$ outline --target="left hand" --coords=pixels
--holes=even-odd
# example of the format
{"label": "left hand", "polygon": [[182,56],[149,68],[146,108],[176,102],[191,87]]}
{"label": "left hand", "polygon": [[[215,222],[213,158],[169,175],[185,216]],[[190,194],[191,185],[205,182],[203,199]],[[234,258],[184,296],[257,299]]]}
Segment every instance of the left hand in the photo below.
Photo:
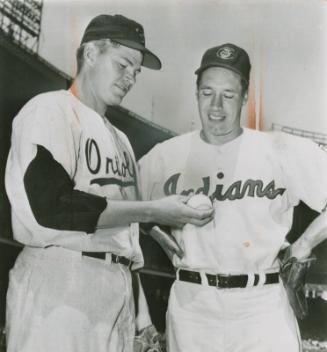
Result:
{"label": "left hand", "polygon": [[[308,314],[308,306],[305,295],[305,282],[307,273],[309,268],[311,264],[315,259],[314,257],[308,258],[308,249],[303,248],[295,246],[296,253],[293,253],[293,245],[287,248],[282,254],[280,275],[281,277],[288,296],[289,302],[297,318],[302,319]],[[299,255],[299,259],[296,255]]]}
{"label": "left hand", "polygon": [[160,345],[160,336],[156,329],[153,325],[149,325],[140,332],[134,339],[134,352],[161,352],[163,351]]}

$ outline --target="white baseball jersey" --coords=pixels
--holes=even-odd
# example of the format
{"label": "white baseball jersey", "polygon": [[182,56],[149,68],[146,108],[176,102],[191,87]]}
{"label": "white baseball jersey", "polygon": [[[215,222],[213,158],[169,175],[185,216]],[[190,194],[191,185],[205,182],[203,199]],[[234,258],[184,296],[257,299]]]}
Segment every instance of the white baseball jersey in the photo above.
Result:
{"label": "white baseball jersey", "polygon": [[301,200],[313,209],[320,212],[325,206],[327,201],[327,154],[309,140],[280,133],[265,133],[244,128],[241,136],[223,145],[214,145],[204,142],[197,131],[173,138],[158,145],[142,158],[139,164],[142,194],[144,199],[155,199],[172,194],[202,193],[210,196],[213,201],[215,212],[214,220],[203,227],[187,225],[181,230],[174,230],[173,234],[186,254],[181,260],[175,254],[173,261],[174,267],[202,270],[215,273],[249,273],[273,270],[278,266],[276,258],[292,225],[293,208]]}
{"label": "white baseball jersey", "polygon": [[[136,200],[137,184],[132,149],[126,136],[93,110],[84,105],[69,91],[62,90],[39,95],[27,103],[15,118],[13,124],[12,144],[6,170],[6,188],[12,207],[12,219],[14,236],[16,240],[26,245],[38,247],[57,246],[80,251],[104,251],[127,257],[133,261],[135,270],[143,265],[143,259],[138,240],[138,224],[109,229],[96,229],[97,220],[106,205],[105,197],[116,200],[125,199]],[[58,195],[58,200],[51,194],[51,204],[39,204],[40,192],[50,192],[49,185],[45,182],[49,176],[53,178],[54,186]],[[71,181],[74,195],[68,189]],[[65,196],[60,195],[61,188]],[[30,206],[36,202],[35,208]],[[33,172],[36,167],[38,172]],[[62,179],[62,184],[57,184]]]}
{"label": "white baseball jersey", "polygon": [[16,117],[13,124],[12,144],[6,169],[6,187],[12,207],[13,230],[15,239],[26,245],[18,257],[10,275],[7,299],[6,320],[7,344],[8,352],[71,351],[109,351],[130,352],[135,331],[134,308],[130,269],[122,264],[111,264],[110,259],[102,260],[82,255],[81,251],[110,252],[133,260],[133,268],[138,268],[144,264],[138,240],[138,224],[109,229],[96,229],[98,218],[106,206],[106,198],[118,200],[125,199],[136,199],[137,187],[133,153],[126,136],[94,111],[83,104],[68,91],[63,90],[39,95],[27,103]]}

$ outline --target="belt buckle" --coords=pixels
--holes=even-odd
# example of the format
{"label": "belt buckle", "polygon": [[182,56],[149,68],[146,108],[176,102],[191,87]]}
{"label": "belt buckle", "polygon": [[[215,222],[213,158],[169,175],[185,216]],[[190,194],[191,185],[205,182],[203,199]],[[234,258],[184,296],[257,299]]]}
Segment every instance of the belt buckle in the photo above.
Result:
{"label": "belt buckle", "polygon": [[220,284],[221,276],[222,275],[216,274],[206,274],[208,285],[213,287],[220,288],[221,288]]}
{"label": "belt buckle", "polygon": [[216,287],[221,288],[229,288],[229,280],[230,275],[226,275],[218,274],[216,276]]}

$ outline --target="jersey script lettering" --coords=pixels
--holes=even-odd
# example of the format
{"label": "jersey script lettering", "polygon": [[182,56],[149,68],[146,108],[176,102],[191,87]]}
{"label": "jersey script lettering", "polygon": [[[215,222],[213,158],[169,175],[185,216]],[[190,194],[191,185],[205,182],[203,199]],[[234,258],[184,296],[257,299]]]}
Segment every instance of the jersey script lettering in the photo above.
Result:
{"label": "jersey script lettering", "polygon": [[90,184],[98,184],[101,186],[111,184],[116,184],[122,187],[135,186],[135,176],[134,163],[130,159],[128,154],[125,150],[122,154],[124,159],[120,161],[117,155],[113,158],[105,157],[104,163],[102,163],[102,158],[99,147],[94,139],[87,139],[85,146],[85,151],[86,163],[89,171],[94,175],[98,174],[101,169],[101,165],[104,165],[105,169],[105,174],[110,177],[93,178],[90,182]]}
{"label": "jersey script lettering", "polygon": [[[230,186],[226,187],[222,184],[217,184],[214,192],[210,196],[211,199],[215,199],[220,201],[241,199],[245,197],[257,197],[261,198],[266,197],[269,199],[275,199],[279,195],[283,195],[285,188],[276,188],[275,181],[273,180],[266,185],[260,180],[248,179],[244,181],[241,180],[233,182]],[[177,194],[177,188],[181,173],[176,173],[167,179],[164,185],[164,191],[165,195]],[[210,182],[210,176],[202,177],[202,186],[197,189],[190,189],[181,191],[180,194],[185,195],[192,193],[202,193],[209,196]],[[220,172],[217,176],[221,180],[224,176],[224,174]]]}

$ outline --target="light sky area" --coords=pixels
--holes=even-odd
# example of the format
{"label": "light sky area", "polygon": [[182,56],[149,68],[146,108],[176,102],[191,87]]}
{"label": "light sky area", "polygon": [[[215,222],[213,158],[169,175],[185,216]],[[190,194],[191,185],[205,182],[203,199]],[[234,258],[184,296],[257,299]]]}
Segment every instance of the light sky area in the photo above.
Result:
{"label": "light sky area", "polygon": [[[155,123],[179,133],[185,132],[200,127],[195,96],[195,77],[194,72],[199,66],[203,52],[210,47],[229,42],[241,46],[248,51],[252,62],[252,89],[255,94],[255,111],[262,117],[264,129],[270,129],[272,122],[315,132],[327,133],[327,44],[326,40],[327,28],[327,0],[139,0],[110,0],[106,1],[88,0],[44,0],[41,37],[40,42],[40,55],[61,70],[72,76],[75,72],[75,52],[86,26],[93,17],[101,13],[122,14],[141,23],[144,27],[147,47],[159,56],[163,64],[162,71],[154,71],[143,68],[136,85],[125,99],[122,105]],[[243,124],[247,124],[247,113],[245,109],[242,119]]]}

